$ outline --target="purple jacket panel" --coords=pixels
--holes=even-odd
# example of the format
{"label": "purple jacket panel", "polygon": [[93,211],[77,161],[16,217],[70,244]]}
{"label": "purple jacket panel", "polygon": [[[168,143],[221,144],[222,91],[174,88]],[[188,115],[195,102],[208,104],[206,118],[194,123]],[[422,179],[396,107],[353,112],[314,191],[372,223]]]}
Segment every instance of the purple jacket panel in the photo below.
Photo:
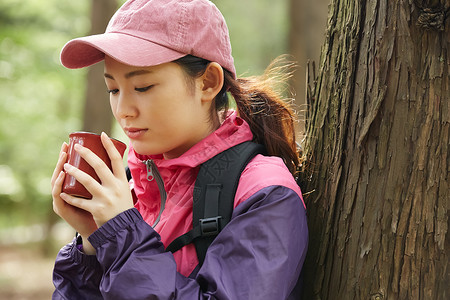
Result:
{"label": "purple jacket panel", "polygon": [[261,190],[235,208],[230,222],[208,248],[204,263],[198,274],[196,279],[204,290],[213,295],[213,299],[300,299],[300,295],[290,294],[298,282],[307,251],[308,239],[308,232],[306,214],[302,201],[294,191],[282,186],[271,186]]}
{"label": "purple jacket panel", "polygon": [[103,274],[102,268],[95,255],[86,255],[79,251],[76,246],[76,242],[75,238],[73,242],[63,247],[59,252],[57,256],[53,273],[53,282],[55,286],[55,290],[51,299],[103,299],[103,298],[98,288]]}
{"label": "purple jacket panel", "polygon": [[144,221],[136,209],[131,209],[120,214],[100,228],[88,238],[97,251],[97,256],[86,256],[77,250],[74,243],[63,248],[59,254],[55,265],[54,280],[56,289],[52,299],[261,299],[299,299],[299,295],[291,294],[297,283],[305,257],[308,243],[308,233],[305,210],[298,194],[288,188],[280,186],[270,186],[259,191],[235,208],[231,220],[216,238],[209,248],[203,265],[198,272],[188,278],[177,273],[175,262],[171,253],[164,252],[164,248],[157,233]]}

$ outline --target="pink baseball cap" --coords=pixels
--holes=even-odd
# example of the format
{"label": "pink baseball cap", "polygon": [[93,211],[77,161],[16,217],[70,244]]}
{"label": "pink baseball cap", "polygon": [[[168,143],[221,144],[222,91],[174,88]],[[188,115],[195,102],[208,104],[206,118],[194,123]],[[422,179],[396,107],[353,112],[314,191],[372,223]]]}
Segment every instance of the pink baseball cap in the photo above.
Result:
{"label": "pink baseball cap", "polygon": [[236,78],[236,72],[232,55],[228,29],[224,17],[215,5],[210,0],[128,0],[112,17],[106,29],[105,33],[74,39],[68,42],[61,51],[61,62],[65,67],[73,69],[86,67],[101,61],[107,55],[125,64],[142,67],[147,66],[152,66],[176,60],[188,54],[219,63],[224,68],[232,73]]}

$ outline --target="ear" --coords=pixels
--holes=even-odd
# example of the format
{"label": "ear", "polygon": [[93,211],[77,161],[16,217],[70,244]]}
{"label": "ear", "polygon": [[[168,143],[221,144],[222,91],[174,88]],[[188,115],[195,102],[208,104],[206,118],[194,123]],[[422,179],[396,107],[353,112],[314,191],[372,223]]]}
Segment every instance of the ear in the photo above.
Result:
{"label": "ear", "polygon": [[223,87],[224,79],[224,75],[222,67],[216,62],[211,62],[207,67],[204,73],[201,77],[202,81],[202,101],[207,101],[209,102],[213,100]]}

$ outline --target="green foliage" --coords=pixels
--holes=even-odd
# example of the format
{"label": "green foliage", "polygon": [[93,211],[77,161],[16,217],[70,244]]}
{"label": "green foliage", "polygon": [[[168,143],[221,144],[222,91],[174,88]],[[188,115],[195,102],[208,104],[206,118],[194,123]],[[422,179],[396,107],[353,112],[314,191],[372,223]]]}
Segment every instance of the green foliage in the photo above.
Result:
{"label": "green foliage", "polygon": [[212,0],[221,11],[226,19],[229,30],[235,64],[238,76],[258,75],[262,73],[269,63],[278,56],[286,53],[288,41],[288,0],[271,1],[269,0],[247,0],[243,1],[235,0]]}
{"label": "green foliage", "polygon": [[[0,200],[0,228],[43,221],[51,209],[50,180],[62,141],[67,141],[68,132],[80,130],[85,89],[85,78],[86,70],[68,70],[62,67],[59,61],[59,54],[63,45],[72,38],[85,35],[90,28],[89,11],[90,1],[28,0],[1,0],[0,5]],[[228,23],[238,75],[252,75],[261,73],[271,60],[277,56],[286,52],[287,29],[286,12],[287,0],[277,1],[263,0],[246,0],[244,6],[242,1],[218,0],[213,2],[222,10]]]}
{"label": "green foliage", "polygon": [[53,0],[44,2],[37,0],[22,1],[18,0],[2,0],[0,4],[0,88],[1,94],[0,113],[0,204],[2,211],[0,218],[0,227],[5,225],[9,226],[24,222],[35,222],[47,214],[51,202],[50,191],[50,178],[62,141],[66,140],[67,132],[79,128],[81,107],[84,92],[83,81],[84,71],[67,71],[59,64],[59,52],[64,43],[75,36],[85,34],[90,25],[87,16],[87,1],[62,1]]}

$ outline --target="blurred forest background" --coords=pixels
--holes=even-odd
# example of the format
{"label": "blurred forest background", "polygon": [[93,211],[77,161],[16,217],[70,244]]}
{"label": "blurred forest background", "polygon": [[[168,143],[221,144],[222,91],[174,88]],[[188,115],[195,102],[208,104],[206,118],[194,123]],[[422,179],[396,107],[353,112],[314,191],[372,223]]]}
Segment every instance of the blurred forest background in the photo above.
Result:
{"label": "blurred forest background", "polygon": [[[62,142],[67,141],[69,132],[84,129],[88,70],[67,70],[60,64],[59,53],[63,45],[70,39],[89,34],[91,30],[91,9],[94,4],[101,4],[101,0],[60,1],[56,0],[0,0],[0,210],[0,299],[49,299],[52,289],[51,276],[54,258],[59,248],[69,241],[74,233],[53,213],[50,191],[50,179]],[[221,9],[228,23],[238,75],[253,75],[262,73],[271,60],[282,54],[292,54],[299,64],[293,83],[297,97],[296,101],[300,116],[304,99],[304,77],[307,60],[318,61],[326,23],[328,0],[309,2],[302,0],[246,0],[244,6],[242,1],[232,0],[215,0],[215,4]],[[118,128],[113,127],[110,131],[114,137],[127,141]],[[105,85],[94,85],[96,90],[107,95]],[[117,1],[119,5],[125,1]]]}

